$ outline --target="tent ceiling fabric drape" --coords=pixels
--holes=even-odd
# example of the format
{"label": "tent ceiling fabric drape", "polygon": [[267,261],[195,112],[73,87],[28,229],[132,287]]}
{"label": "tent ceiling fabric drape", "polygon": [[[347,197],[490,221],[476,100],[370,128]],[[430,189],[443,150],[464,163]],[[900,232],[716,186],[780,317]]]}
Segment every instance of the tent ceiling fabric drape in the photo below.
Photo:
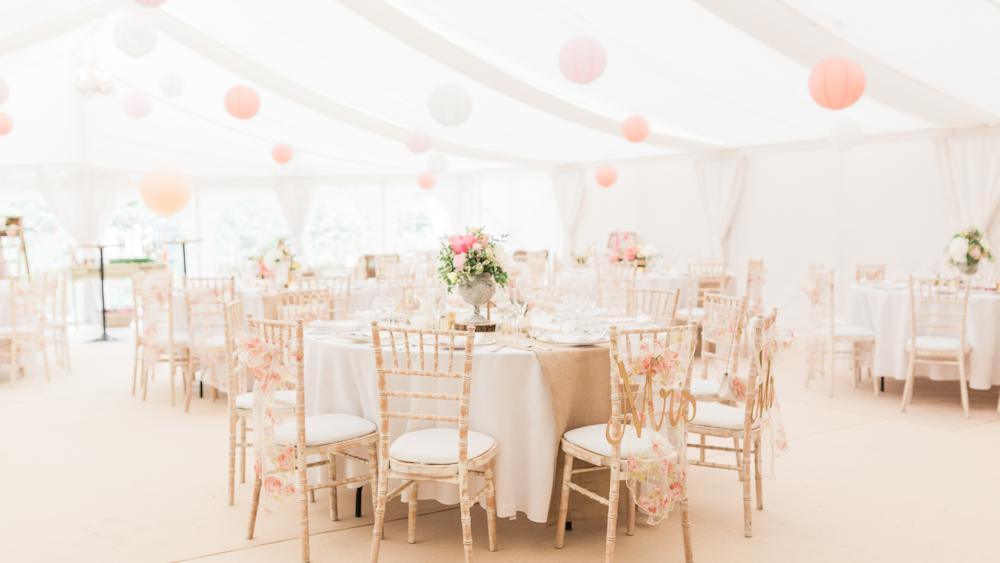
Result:
{"label": "tent ceiling fabric drape", "polygon": [[304,251],[303,243],[305,231],[315,194],[315,189],[311,186],[293,182],[281,182],[274,185],[274,191],[277,197],[283,215],[290,232],[296,237],[296,241],[300,246],[300,250]]}
{"label": "tent ceiling fabric drape", "polygon": [[738,208],[743,189],[746,170],[746,157],[739,156],[732,158],[719,158],[695,161],[696,176],[711,234],[714,240],[715,251],[720,256],[725,257],[726,244],[735,215]]}
{"label": "tent ceiling fabric drape", "polygon": [[951,204],[955,216],[963,228],[974,225],[987,232],[1000,207],[1000,137],[970,137],[968,138],[945,138],[936,140],[938,163],[948,200]]}
{"label": "tent ceiling fabric drape", "polygon": [[108,224],[114,211],[117,195],[118,181],[116,177],[94,170],[82,168],[48,166],[38,170],[39,188],[51,211],[68,234],[80,244],[94,243],[104,231]]}
{"label": "tent ceiling fabric drape", "polygon": [[583,169],[576,167],[562,167],[552,173],[552,187],[557,205],[564,233],[564,251],[568,253],[574,249],[575,237],[575,232],[583,200],[584,188]]}

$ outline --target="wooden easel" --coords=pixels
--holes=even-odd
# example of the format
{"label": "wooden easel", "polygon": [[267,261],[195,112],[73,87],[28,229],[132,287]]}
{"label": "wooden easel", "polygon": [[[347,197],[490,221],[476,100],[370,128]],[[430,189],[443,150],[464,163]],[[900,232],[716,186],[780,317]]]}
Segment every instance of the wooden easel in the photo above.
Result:
{"label": "wooden easel", "polygon": [[24,259],[25,269],[26,273],[30,275],[30,269],[26,249],[25,241],[23,235],[23,218],[10,216],[5,218],[4,228],[0,232],[0,240],[3,237],[18,238],[18,257],[17,261],[19,270],[20,262],[22,256]]}

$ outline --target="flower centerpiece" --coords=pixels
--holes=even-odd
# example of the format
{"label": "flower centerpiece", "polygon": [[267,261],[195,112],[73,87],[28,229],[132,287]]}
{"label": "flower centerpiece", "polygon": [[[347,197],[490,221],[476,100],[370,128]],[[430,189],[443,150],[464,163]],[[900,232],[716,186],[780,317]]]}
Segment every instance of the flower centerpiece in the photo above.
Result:
{"label": "flower centerpiece", "polygon": [[283,288],[287,286],[290,280],[291,272],[297,270],[299,266],[290,247],[285,243],[284,239],[279,239],[276,247],[269,250],[260,257],[255,257],[250,260],[257,262],[258,271],[257,277],[261,279],[272,280],[277,288]]}
{"label": "flower centerpiece", "polygon": [[656,249],[651,245],[636,244],[631,246],[621,248],[609,257],[611,262],[626,262],[633,263],[637,266],[645,266],[647,261],[652,259],[656,254]]}
{"label": "flower centerpiece", "polygon": [[487,321],[479,313],[480,307],[488,302],[497,284],[503,287],[507,287],[507,271],[510,265],[511,257],[502,246],[496,243],[503,240],[502,236],[497,239],[492,238],[480,228],[468,228],[465,234],[454,236],[444,242],[439,255],[440,265],[438,269],[440,280],[447,285],[450,290],[457,285],[461,298],[474,306],[474,315],[466,320],[473,323]]}
{"label": "flower centerpiece", "polygon": [[984,259],[992,261],[994,258],[990,251],[990,246],[983,233],[977,227],[973,226],[954,235],[947,251],[949,264],[956,266],[962,273],[973,274],[977,271],[979,262]]}

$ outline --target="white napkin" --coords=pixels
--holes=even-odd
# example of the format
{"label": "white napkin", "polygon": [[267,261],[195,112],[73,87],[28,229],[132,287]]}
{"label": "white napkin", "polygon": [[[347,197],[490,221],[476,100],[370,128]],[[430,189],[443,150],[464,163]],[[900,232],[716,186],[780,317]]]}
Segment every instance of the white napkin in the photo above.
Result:
{"label": "white napkin", "polygon": [[640,324],[652,324],[656,322],[653,318],[643,313],[633,319],[634,322]]}

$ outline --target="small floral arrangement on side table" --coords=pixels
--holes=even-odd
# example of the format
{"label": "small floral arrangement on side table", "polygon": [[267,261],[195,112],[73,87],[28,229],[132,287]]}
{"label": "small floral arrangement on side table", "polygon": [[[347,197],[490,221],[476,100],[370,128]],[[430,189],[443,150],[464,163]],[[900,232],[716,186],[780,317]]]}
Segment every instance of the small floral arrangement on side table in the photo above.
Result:
{"label": "small floral arrangement on side table", "polygon": [[285,243],[284,239],[279,239],[276,247],[269,250],[260,257],[252,257],[251,261],[256,262],[258,267],[257,278],[262,279],[268,279],[275,280],[275,284],[281,287],[285,286],[289,283],[290,272],[295,271],[299,268],[300,264],[295,261],[295,257],[290,247]]}
{"label": "small floral arrangement on side table", "polygon": [[993,260],[994,258],[990,251],[990,246],[984,234],[977,227],[973,226],[954,235],[947,251],[948,257],[948,263],[955,266],[965,274],[976,274],[980,260]]}
{"label": "small floral arrangement on side table", "polygon": [[635,262],[637,265],[644,266],[647,260],[651,260],[656,254],[656,249],[650,245],[637,244],[637,245],[621,248],[618,252],[611,254],[609,258],[611,262]]}

